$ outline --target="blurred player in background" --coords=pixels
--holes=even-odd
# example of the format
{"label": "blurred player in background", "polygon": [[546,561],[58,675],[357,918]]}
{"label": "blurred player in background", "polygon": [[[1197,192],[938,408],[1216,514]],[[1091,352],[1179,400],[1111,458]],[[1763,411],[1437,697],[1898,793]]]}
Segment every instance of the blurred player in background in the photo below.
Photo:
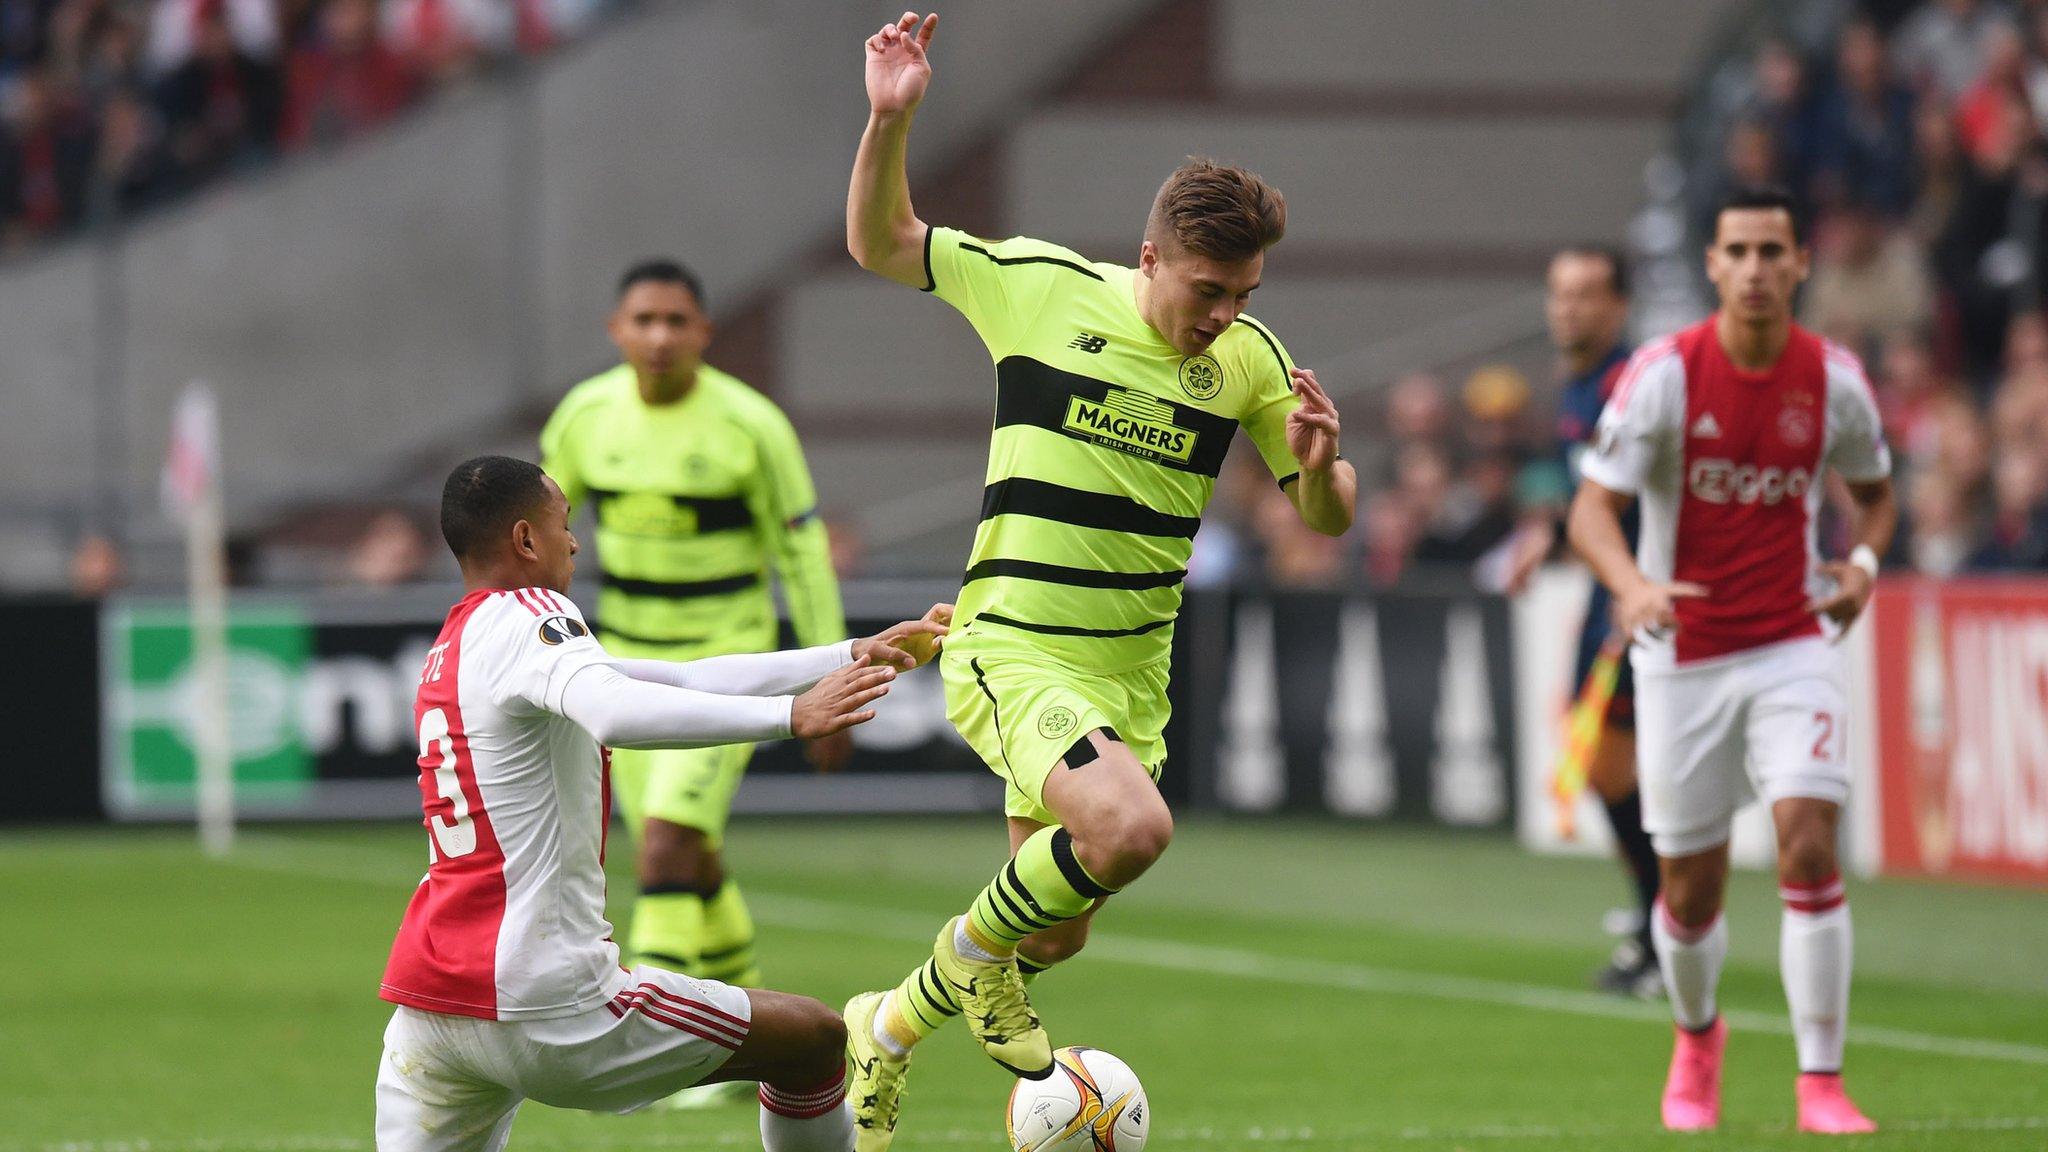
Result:
{"label": "blurred player in background", "polygon": [[[713,334],[699,280],[676,262],[648,260],[625,272],[607,330],[626,362],[571,389],[541,433],[542,464],[573,503],[592,502],[600,570],[598,629],[608,648],[625,655],[673,660],[773,650],[778,646],[778,618],[769,584],[770,568],[780,580],[799,645],[834,643],[845,635],[840,599],[811,480],[794,431],[780,409],[751,387],[701,361]],[[698,977],[751,986],[759,982],[754,926],[737,882],[725,873],[721,852],[731,804],[754,747],[743,742],[714,747],[621,751],[615,759],[619,796],[637,844],[638,897],[628,942],[633,955]],[[841,732],[811,747],[814,763],[835,768],[850,751],[850,737]],[[677,1099],[677,1106],[715,1103],[723,1095],[714,1089]]]}
{"label": "blurred player in background", "polygon": [[[1643,819],[1663,864],[1663,887],[1652,929],[1678,1027],[1661,1111],[1667,1129],[1703,1131],[1718,1124],[1725,1026],[1716,1009],[1716,988],[1728,945],[1723,915],[1731,819],[1738,807],[1759,794],[1771,806],[1782,896],[1781,965],[1800,1071],[1795,1090],[1801,1131],[1848,1133],[1875,1129],[1843,1090],[1841,1071],[1851,969],[1851,924],[1838,862],[1838,825],[1847,790],[1845,660],[1833,641],[1865,608],[1898,519],[1875,398],[1854,355],[1792,323],[1793,298],[1811,263],[1796,202],[1782,191],[1745,189],[1722,202],[1706,260],[1721,306],[1712,318],[1636,352],[1606,406],[1570,517],[1570,541],[1616,598],[1618,627],[1633,638]],[[1815,548],[1816,522],[1828,468],[1840,475],[1852,497],[1855,545],[1847,562],[1821,563]],[[1632,552],[1620,516],[1640,499],[1641,541]]]}
{"label": "blurred player in background", "polygon": [[866,41],[866,87],[872,111],[856,157],[847,210],[848,249],[865,269],[939,296],[966,316],[997,363],[995,426],[981,516],[943,666],[949,717],[990,768],[1005,777],[1012,858],[896,989],[857,996],[846,1006],[859,1148],[871,1152],[891,1144],[912,1047],[954,1015],[963,1015],[986,1054],[1022,1077],[1051,1074],[1051,1044],[1026,995],[1024,978],[1079,951],[1098,903],[1145,872],[1167,847],[1173,822],[1155,782],[1163,766],[1170,642],[1193,537],[1233,436],[1242,426],[1306,524],[1330,536],[1344,532],[1354,514],[1355,476],[1338,455],[1339,415],[1310,372],[1295,369],[1273,335],[1242,312],[1285,221],[1282,197],[1247,171],[1194,160],[1171,175],[1151,208],[1136,269],[1098,262],[1036,239],[989,242],[918,219],[904,172],[909,126],[931,76],[927,53],[937,20],[908,13]]}
{"label": "blurred player in background", "polygon": [[611,805],[610,746],[658,748],[825,735],[865,721],[896,673],[929,659],[945,629],[931,620],[906,623],[875,637],[798,651],[722,657],[692,664],[616,658],[595,641],[568,593],[578,548],[562,491],[536,465],[506,457],[479,457],[456,467],[444,487],[440,522],[466,586],[423,664],[414,709],[430,866],[404,914],[380,988],[382,998],[397,1005],[386,1031],[376,1090],[376,1142],[379,1152],[497,1152],[523,1099],[588,1111],[632,1112],[696,1082],[760,1082],[762,1145],[771,1152],[846,1152],[854,1138],[844,1092],[844,1026],[831,1008],[807,998],[701,980],[646,963],[625,969],[605,918],[605,852]]}
{"label": "blurred player in background", "polygon": [[[1613,640],[1612,601],[1604,585],[1595,580],[1585,610],[1571,684],[1584,703],[1598,673],[1613,676],[1594,741],[1583,752],[1583,764],[1560,767],[1590,784],[1601,800],[1636,897],[1635,916],[1622,927],[1627,936],[1595,979],[1601,989],[1653,999],[1663,991],[1649,927],[1660,884],[1656,854],[1643,827],[1636,779],[1633,678],[1626,655]],[[1623,339],[1628,315],[1627,267],[1622,253],[1613,248],[1587,245],[1563,249],[1553,257],[1546,276],[1546,320],[1562,376],[1556,423],[1558,457],[1565,474],[1576,483],[1580,455],[1591,441],[1600,413],[1632,351]],[[1536,512],[1508,580],[1509,591],[1518,593],[1555,546],[1557,505],[1549,503]],[[1637,514],[1632,505],[1623,515],[1624,532],[1631,549],[1636,542]],[[1611,674],[1601,668],[1602,658],[1615,664]]]}

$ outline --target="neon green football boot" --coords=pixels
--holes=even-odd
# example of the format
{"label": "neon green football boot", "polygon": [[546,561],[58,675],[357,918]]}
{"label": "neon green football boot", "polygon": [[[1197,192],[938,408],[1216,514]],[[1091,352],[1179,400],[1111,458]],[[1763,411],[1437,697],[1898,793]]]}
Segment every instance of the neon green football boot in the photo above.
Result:
{"label": "neon green football boot", "polygon": [[851,1106],[855,1124],[855,1152],[889,1152],[906,1084],[909,1054],[898,1060],[882,1049],[873,1038],[876,1017],[890,993],[884,991],[859,994],[846,1003],[843,1015],[847,1032],[847,1100]]}
{"label": "neon green football boot", "polygon": [[1052,1049],[1047,1033],[1032,1008],[1014,957],[997,963],[978,962],[961,956],[953,944],[958,917],[946,924],[935,942],[934,957],[937,969],[958,1000],[965,1021],[987,1056],[1014,1074],[1029,1079],[1040,1079],[1050,1074],[1053,1067]]}

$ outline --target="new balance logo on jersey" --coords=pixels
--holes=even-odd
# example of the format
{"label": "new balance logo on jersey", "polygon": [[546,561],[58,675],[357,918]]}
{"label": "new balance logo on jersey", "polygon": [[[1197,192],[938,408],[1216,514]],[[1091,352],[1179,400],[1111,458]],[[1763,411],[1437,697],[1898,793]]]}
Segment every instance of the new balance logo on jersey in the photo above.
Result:
{"label": "new balance logo on jersey", "polygon": [[1803,498],[1811,484],[1811,474],[1805,468],[1796,468],[1788,471],[1774,466],[1762,468],[1750,463],[1738,465],[1729,460],[1708,458],[1693,461],[1688,471],[1687,484],[1690,495],[1704,502],[1719,505],[1733,503],[1775,505],[1785,500]]}
{"label": "new balance logo on jersey", "polygon": [[1715,439],[1721,437],[1721,430],[1717,421],[1711,412],[1703,412],[1699,418],[1694,422],[1690,431],[1691,437],[1697,439]]}
{"label": "new balance logo on jersey", "polygon": [[1070,342],[1068,347],[1080,350],[1090,354],[1098,354],[1106,347],[1107,339],[1101,336],[1083,332]]}

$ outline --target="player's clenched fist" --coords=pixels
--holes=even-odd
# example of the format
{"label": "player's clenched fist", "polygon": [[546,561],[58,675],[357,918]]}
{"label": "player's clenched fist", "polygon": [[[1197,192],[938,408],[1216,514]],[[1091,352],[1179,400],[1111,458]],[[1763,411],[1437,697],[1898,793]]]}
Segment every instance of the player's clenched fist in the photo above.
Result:
{"label": "player's clenched fist", "polygon": [[814,739],[841,731],[872,719],[876,713],[868,705],[887,693],[896,671],[885,665],[874,665],[864,656],[833,672],[794,700],[791,712],[791,735],[803,739]]}
{"label": "player's clenched fist", "polygon": [[872,111],[879,114],[910,112],[921,102],[932,75],[927,50],[933,37],[938,17],[936,13],[921,18],[915,12],[906,12],[898,21],[884,26],[866,42],[866,87]]}

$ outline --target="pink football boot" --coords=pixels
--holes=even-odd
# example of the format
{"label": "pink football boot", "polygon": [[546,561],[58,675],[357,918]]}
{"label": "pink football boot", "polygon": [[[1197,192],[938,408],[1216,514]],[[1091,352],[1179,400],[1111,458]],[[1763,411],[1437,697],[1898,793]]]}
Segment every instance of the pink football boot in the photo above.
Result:
{"label": "pink football boot", "polygon": [[1845,1092],[1840,1074],[1802,1073],[1797,1079],[1798,1131],[1809,1133],[1840,1134],[1870,1133],[1877,1130],[1877,1125],[1863,1114]]}
{"label": "pink football boot", "polygon": [[[1662,1102],[1662,1117],[1665,1128],[1672,1131],[1708,1131],[1718,1126],[1722,1064],[1727,1034],[1726,1023],[1717,1017],[1711,1026],[1698,1033],[1675,1027],[1675,1045]],[[1802,1119],[1806,1116],[1802,1095]]]}

